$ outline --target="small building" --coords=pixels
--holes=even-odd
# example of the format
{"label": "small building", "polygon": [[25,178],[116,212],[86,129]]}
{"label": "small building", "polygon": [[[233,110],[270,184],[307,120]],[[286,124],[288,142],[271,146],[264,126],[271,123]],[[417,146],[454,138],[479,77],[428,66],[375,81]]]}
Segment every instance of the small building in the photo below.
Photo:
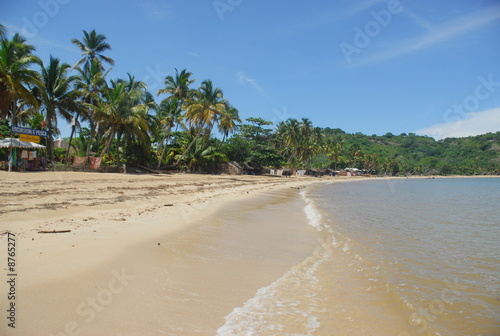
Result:
{"label": "small building", "polygon": [[237,162],[233,161],[229,162],[225,162],[220,164],[219,169],[222,174],[235,175],[242,175],[243,173],[243,169]]}

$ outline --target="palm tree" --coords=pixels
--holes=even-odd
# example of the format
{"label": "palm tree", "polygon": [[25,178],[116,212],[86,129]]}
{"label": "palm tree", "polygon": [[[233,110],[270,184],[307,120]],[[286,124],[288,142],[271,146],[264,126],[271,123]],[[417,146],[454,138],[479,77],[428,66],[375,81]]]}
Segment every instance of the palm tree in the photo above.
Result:
{"label": "palm tree", "polygon": [[86,156],[87,148],[89,145],[89,139],[87,138],[82,134],[79,135],[79,136],[75,138],[72,147],[78,156]]}
{"label": "palm tree", "polygon": [[198,91],[195,91],[192,99],[186,102],[187,106],[186,118],[188,125],[197,131],[193,139],[183,153],[180,155],[175,163],[176,167],[184,157],[194,143],[199,137],[204,129],[208,135],[213,127],[213,125],[224,112],[228,103],[223,97],[223,92],[218,88],[214,88],[211,80],[205,80],[202,83]]}
{"label": "palm tree", "polygon": [[363,169],[366,170],[367,174],[371,174],[376,168],[378,163],[378,156],[374,154],[366,154],[368,155],[364,155],[362,159],[363,161]]}
{"label": "palm tree", "polygon": [[30,128],[39,130],[43,129],[44,121],[44,117],[42,114],[38,113],[35,114],[26,120],[25,124],[29,126]]}
{"label": "palm tree", "polygon": [[[96,104],[95,100],[97,96],[102,94],[102,90],[104,79],[109,71],[104,73],[103,61],[114,66],[114,60],[108,57],[103,55],[104,51],[111,50],[111,46],[106,41],[106,35],[98,34],[93,29],[90,33],[83,31],[84,36],[81,41],[75,38],[71,40],[81,51],[83,57],[74,66],[79,72],[83,82],[81,86],[87,87],[88,94],[87,99],[83,101],[89,108],[88,114],[83,118],[89,121],[91,130],[89,144],[87,147],[86,157],[89,155],[97,132],[98,124],[95,119],[94,111],[91,106]],[[79,67],[83,62],[83,69]]]}
{"label": "palm tree", "polygon": [[90,67],[93,60],[98,61],[101,67],[101,70],[103,70],[102,61],[114,66],[114,60],[102,54],[104,51],[111,50],[111,46],[106,42],[106,36],[101,34],[97,34],[95,30],[93,30],[89,33],[84,30],[83,32],[84,36],[82,41],[75,38],[70,41],[74,44],[79,47],[82,53],[83,58],[76,63],[75,67],[80,65],[80,64],[84,63],[84,70],[86,70]]}
{"label": "palm tree", "polygon": [[239,117],[239,112],[236,108],[229,104],[226,104],[226,108],[223,112],[219,119],[218,126],[219,131],[223,134],[223,142],[225,141],[229,134],[233,133],[237,127],[237,123],[241,123],[241,119]]}
{"label": "palm tree", "polygon": [[76,96],[75,92],[71,87],[76,78],[75,76],[67,76],[70,69],[70,65],[66,63],[60,63],[59,59],[51,56],[47,68],[43,63],[41,67],[41,73],[42,85],[39,86],[40,98],[45,114],[45,119],[49,132],[49,137],[47,143],[48,147],[47,149],[51,159],[54,160],[54,154],[52,146],[52,135],[57,132],[57,116],[60,116],[69,122],[72,118],[72,112],[78,111],[79,107],[76,101]]}
{"label": "palm tree", "polygon": [[171,95],[166,99],[178,99],[181,105],[181,108],[183,108],[184,103],[188,100],[192,98],[194,92],[189,86],[196,80],[189,78],[192,76],[192,72],[187,72],[187,69],[183,69],[179,75],[178,69],[175,69],[176,73],[175,77],[169,76],[165,77],[165,88],[158,91],[157,95],[164,94],[166,93]]}
{"label": "palm tree", "polygon": [[334,170],[337,170],[337,166],[341,159],[343,153],[344,147],[344,140],[339,138],[336,142],[333,138],[329,138],[331,139],[328,139],[325,145],[325,150],[330,161],[333,162],[334,166]]}
{"label": "palm tree", "polygon": [[[102,124],[107,129],[106,133],[107,139],[100,156],[102,157],[107,154],[110,149],[112,141],[116,138],[116,149],[117,159],[119,163],[119,150],[122,137],[125,136],[127,140],[139,143],[145,148],[149,146],[149,137],[148,132],[152,124],[151,118],[148,114],[151,103],[143,100],[144,94],[143,90],[136,88],[129,90],[130,82],[120,80],[111,82],[111,87],[105,88],[103,97],[98,101],[96,105],[88,106],[96,110],[96,117]],[[137,84],[141,88],[144,83],[141,82]]]}
{"label": "palm tree", "polygon": [[171,135],[172,128],[177,124],[178,124],[182,116],[181,113],[182,113],[180,103],[176,97],[172,99],[165,99],[160,103],[157,115],[160,123],[160,133],[162,133],[162,139],[160,145],[163,147],[161,156],[160,156],[158,164],[158,170],[161,165],[166,152],[168,140]]}
{"label": "palm tree", "polygon": [[299,122],[295,119],[289,119],[284,122],[279,122],[277,130],[277,135],[280,140],[281,144],[280,148],[279,148],[289,164],[293,162],[297,159],[297,149],[300,143],[300,126]]}
{"label": "palm tree", "polygon": [[276,133],[278,140],[278,148],[288,163],[294,165],[300,165],[304,166],[309,164],[312,157],[320,151],[322,140],[321,128],[314,128],[311,121],[305,117],[300,121],[293,119],[289,119],[278,124]]}
{"label": "palm tree", "polygon": [[362,147],[358,144],[356,143],[350,146],[349,153],[351,159],[350,163],[351,167],[355,167],[359,162],[359,160],[363,155],[361,148]]}
{"label": "palm tree", "polygon": [[30,88],[40,85],[39,74],[30,67],[36,64],[41,64],[40,59],[32,54],[34,47],[27,44],[25,39],[16,33],[10,41],[5,38],[5,30],[3,26],[3,35],[0,40],[0,118],[6,118],[10,115],[12,125],[17,123],[18,102],[38,108],[38,102]]}
{"label": "palm tree", "polygon": [[[86,109],[82,111],[82,120],[89,122],[90,132],[89,144],[86,148],[85,156],[89,156],[93,141],[94,141],[96,130],[96,125],[95,110],[88,107],[90,106],[96,105],[106,84],[105,79],[110,70],[104,73],[102,71],[102,67],[99,60],[94,59],[90,62],[90,66],[84,70],[79,67],[75,68],[78,73],[75,86],[83,103],[87,104]],[[76,115],[75,125],[72,130],[72,136],[78,122],[79,114]],[[71,136],[69,145],[70,147],[72,137]]]}
{"label": "palm tree", "polygon": [[108,128],[107,135],[108,137],[104,147],[100,155],[102,157],[107,153],[117,130],[126,117],[129,112],[129,98],[125,89],[125,84],[122,83],[111,87],[104,89],[102,98],[96,103],[98,104],[88,107],[95,109],[96,119]]}
{"label": "palm tree", "polygon": [[225,159],[225,155],[217,151],[216,147],[212,146],[206,146],[202,138],[196,139],[192,148],[187,154],[185,158],[187,170],[191,172],[199,170],[204,166],[208,165],[212,165],[212,167],[218,163],[222,160]]}
{"label": "palm tree", "polygon": [[[137,81],[134,76],[128,73],[128,80],[118,80],[118,82],[125,82],[125,86],[130,98],[130,103],[132,115],[129,118],[118,131],[117,138],[117,148],[119,148],[120,140],[124,137],[124,147],[134,144],[139,144],[141,148],[141,152],[146,155],[142,157],[148,157],[150,153],[151,142],[150,133],[154,133],[156,127],[159,123],[158,119],[148,112],[158,112],[158,107],[153,96],[147,89],[147,84],[142,81]],[[119,163],[119,152],[117,149],[117,160]]]}
{"label": "palm tree", "polygon": [[7,30],[5,26],[1,24],[0,25],[0,40],[1,40],[5,39],[7,34]]}

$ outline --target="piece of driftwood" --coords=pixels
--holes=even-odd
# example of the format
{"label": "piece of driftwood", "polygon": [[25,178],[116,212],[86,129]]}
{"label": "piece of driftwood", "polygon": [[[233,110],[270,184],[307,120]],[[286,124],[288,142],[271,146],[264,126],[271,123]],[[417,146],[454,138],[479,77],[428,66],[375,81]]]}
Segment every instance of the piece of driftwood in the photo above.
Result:
{"label": "piece of driftwood", "polygon": [[136,165],[140,168],[148,172],[156,174],[160,174],[160,172],[156,170],[146,167],[142,165]]}
{"label": "piece of driftwood", "polygon": [[72,231],[70,230],[54,230],[50,231],[40,231],[37,233],[68,233]]}

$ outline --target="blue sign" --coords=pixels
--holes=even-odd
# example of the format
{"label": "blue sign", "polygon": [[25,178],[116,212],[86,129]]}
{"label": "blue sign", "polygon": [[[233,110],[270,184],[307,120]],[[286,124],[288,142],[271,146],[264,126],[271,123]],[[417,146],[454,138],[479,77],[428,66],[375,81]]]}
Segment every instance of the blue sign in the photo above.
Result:
{"label": "blue sign", "polygon": [[11,131],[14,133],[30,135],[43,137],[47,137],[48,136],[48,132],[44,130],[39,130],[22,127],[15,126],[11,126]]}

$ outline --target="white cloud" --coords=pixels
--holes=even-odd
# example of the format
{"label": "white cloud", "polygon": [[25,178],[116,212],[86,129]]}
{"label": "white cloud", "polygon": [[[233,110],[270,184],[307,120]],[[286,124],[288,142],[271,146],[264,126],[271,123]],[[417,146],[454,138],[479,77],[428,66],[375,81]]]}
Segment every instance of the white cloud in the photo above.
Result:
{"label": "white cloud", "polygon": [[403,41],[387,51],[382,52],[366,58],[357,63],[357,65],[369,64],[387,60],[426,48],[452,38],[462,35],[496,20],[500,19],[500,5],[495,5],[470,14],[471,15],[459,18],[437,27],[431,27],[426,23],[428,31],[422,35],[412,39]]}
{"label": "white cloud", "polygon": [[427,135],[433,137],[438,140],[450,137],[465,137],[500,131],[500,108],[496,108],[485,111],[465,113],[464,118],[450,122],[437,124],[426,128],[415,131],[416,134],[423,135]]}
{"label": "white cloud", "polygon": [[251,84],[255,89],[263,93],[266,91],[260,86],[258,84],[256,80],[248,77],[243,73],[245,72],[238,72],[237,71],[236,76],[240,84],[248,83]]}

